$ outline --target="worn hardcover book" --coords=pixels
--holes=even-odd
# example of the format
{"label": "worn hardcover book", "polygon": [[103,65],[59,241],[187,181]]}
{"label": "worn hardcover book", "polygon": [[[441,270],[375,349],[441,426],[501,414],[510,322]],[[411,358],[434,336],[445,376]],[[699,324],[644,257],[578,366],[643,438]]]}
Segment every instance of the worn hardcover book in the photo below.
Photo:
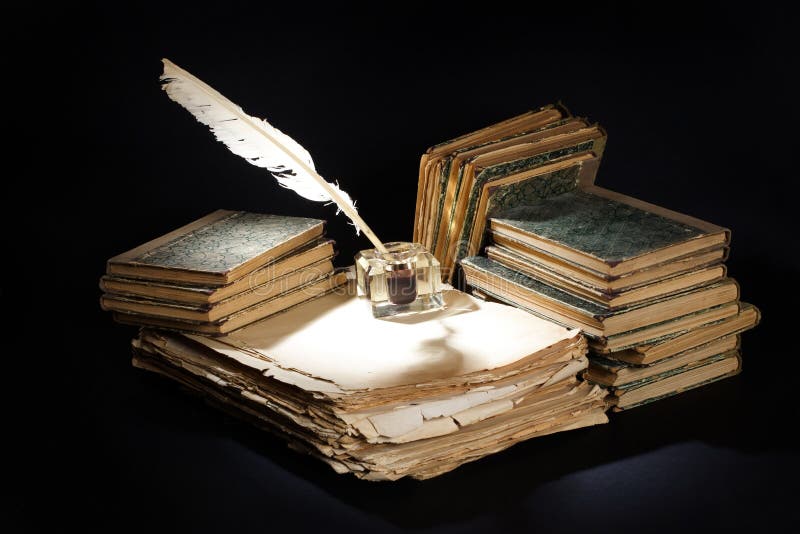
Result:
{"label": "worn hardcover book", "polygon": [[716,247],[664,262],[653,266],[614,276],[590,269],[565,259],[553,256],[543,251],[497,232],[491,232],[491,239],[494,244],[486,248],[487,255],[494,259],[508,265],[512,262],[532,271],[541,271],[545,274],[556,275],[576,284],[584,285],[602,293],[617,294],[668,278],[687,273],[696,269],[713,266],[727,260],[729,247]]}
{"label": "worn hardcover book", "polygon": [[105,310],[139,314],[177,320],[201,322],[218,322],[233,314],[240,312],[252,306],[315,282],[329,275],[334,269],[329,259],[315,264],[294,271],[256,287],[211,304],[192,305],[183,303],[114,294],[106,294],[101,297],[101,305]]}
{"label": "worn hardcover book", "polygon": [[414,239],[430,250],[441,261],[443,278],[452,281],[457,261],[464,256],[477,253],[483,243],[486,218],[510,206],[573,189],[577,183],[592,184],[605,144],[605,133],[599,126],[590,124],[584,119],[572,117],[562,106],[548,106],[430,148],[421,158],[414,232]]}
{"label": "worn hardcover book", "polygon": [[589,126],[583,119],[573,118],[566,118],[548,124],[536,130],[517,134],[501,139],[457,150],[445,158],[436,170],[439,174],[439,178],[434,178],[434,189],[429,198],[433,204],[432,213],[427,222],[423,238],[430,246],[430,250],[435,251],[440,250],[447,244],[443,241],[448,238],[449,226],[454,217],[455,205],[452,201],[458,197],[465,163],[493,151],[524,143],[528,143],[554,136],[573,132]]}
{"label": "worn hardcover book", "polygon": [[233,282],[321,236],[324,229],[324,221],[315,219],[250,213],[239,211],[218,210],[196,221],[109,260],[107,266],[107,275],[118,277],[151,280],[206,286],[222,286]]}
{"label": "worn hardcover book", "polygon": [[[583,154],[591,154],[601,157],[605,143],[605,134],[599,126],[593,126],[570,133],[554,136],[537,142],[514,146],[479,156],[466,163],[460,173],[459,195],[454,199],[455,209],[446,249],[440,254],[443,270],[449,273],[452,280],[453,268],[461,258],[477,253],[476,245],[470,241],[476,221],[481,219],[478,210],[481,192],[486,185],[510,175],[530,170],[563,158]],[[564,187],[577,181],[556,182],[553,187],[546,191],[546,195],[557,195],[564,192]]]}
{"label": "worn hardcover book", "polygon": [[[150,326],[172,330],[215,336],[223,335],[265,318],[287,310],[297,305],[328,294],[347,282],[346,274],[342,272],[329,274],[309,283],[267,299],[224,317],[209,321],[176,318],[175,315],[169,316],[148,315],[153,312],[151,307],[133,310],[133,303],[126,301],[127,306],[122,306],[117,298],[104,301],[104,306],[114,312],[114,319],[120,323],[144,326]],[[197,312],[187,307],[184,312]]]}
{"label": "worn hardcover book", "polygon": [[606,291],[586,283],[579,279],[569,277],[536,262],[531,261],[509,249],[499,246],[488,246],[485,250],[488,257],[507,267],[552,286],[611,309],[644,302],[718,281],[725,277],[726,269],[723,264],[707,265],[653,281],[649,283],[620,290]]}
{"label": "worn hardcover book", "polygon": [[738,335],[729,335],[660,360],[650,365],[634,365],[616,360],[595,355],[590,358],[590,364],[585,376],[588,381],[608,387],[612,386],[621,387],[679,369],[686,369],[699,363],[713,356],[729,351],[738,349],[740,345],[740,339]]}
{"label": "worn hardcover book", "polygon": [[569,116],[568,111],[557,106],[549,105],[536,110],[530,111],[431,147],[424,153],[420,161],[413,241],[422,242],[421,234],[424,230],[424,222],[429,216],[427,212],[433,205],[431,198],[433,183],[438,176],[443,165],[442,160],[452,153],[458,150],[482,145],[492,141],[497,141],[520,133],[532,131]]}
{"label": "worn hardcover book", "polygon": [[467,247],[461,252],[470,255],[475,254],[482,249],[486,232],[487,220],[495,215],[513,207],[523,205],[579,188],[592,182],[599,166],[600,158],[592,152],[581,152],[529,170],[500,177],[485,184],[477,194],[477,204],[474,221],[469,232],[466,242],[461,243]]}
{"label": "worn hardcover book", "polygon": [[662,337],[652,342],[637,345],[627,349],[606,354],[606,357],[625,363],[633,365],[649,365],[721,338],[739,334],[756,326],[760,320],[760,311],[750,303],[739,303],[738,313],[716,321],[710,322],[696,328],[686,329]]}
{"label": "worn hardcover book", "polygon": [[197,306],[210,306],[243,293],[258,289],[263,295],[265,290],[273,291],[276,286],[275,281],[293,272],[332,258],[335,254],[333,241],[321,238],[253,271],[229,284],[221,286],[201,286],[117,277],[107,275],[101,278],[100,287],[105,292],[121,296],[158,300]]}
{"label": "worn hardcover book", "polygon": [[430,199],[433,204],[433,216],[426,223],[427,232],[422,236],[434,252],[445,250],[450,237],[451,223],[457,219],[457,200],[461,192],[461,186],[464,181],[464,172],[469,162],[486,160],[491,153],[504,150],[501,154],[507,153],[509,148],[536,143],[540,144],[553,137],[563,140],[564,134],[572,134],[589,126],[584,120],[571,118],[551,123],[534,131],[519,134],[495,141],[458,150],[446,158],[441,165],[440,176],[436,182],[442,185],[441,189],[435,188]]}
{"label": "worn hardcover book", "polygon": [[626,410],[652,402],[738,374],[741,370],[741,357],[738,350],[732,350],[725,353],[713,356],[693,365],[663,373],[659,376],[651,377],[619,387],[611,387],[610,402],[616,411]]}
{"label": "worn hardcover book", "polygon": [[730,236],[729,230],[704,221],[594,186],[547,198],[513,210],[491,220],[490,225],[494,231],[552,255],[607,275],[617,276],[657,265],[673,259],[728,244]]}
{"label": "worn hardcover book", "polygon": [[712,307],[737,301],[740,289],[734,280],[727,278],[720,282],[642,304],[634,305],[612,310],[571,294],[515,271],[485,257],[475,256],[461,261],[468,284],[499,299],[561,324],[582,329],[588,336],[600,339],[661,323]]}
{"label": "worn hardcover book", "polygon": [[[683,315],[670,320],[614,335],[598,338],[590,338],[589,342],[593,352],[601,355],[622,354],[628,350],[634,350],[638,347],[657,345],[664,347],[671,346],[670,339],[687,334],[696,330],[729,318],[735,317],[740,313],[741,307],[739,301],[730,301],[730,302]],[[665,352],[673,349],[664,348]]]}

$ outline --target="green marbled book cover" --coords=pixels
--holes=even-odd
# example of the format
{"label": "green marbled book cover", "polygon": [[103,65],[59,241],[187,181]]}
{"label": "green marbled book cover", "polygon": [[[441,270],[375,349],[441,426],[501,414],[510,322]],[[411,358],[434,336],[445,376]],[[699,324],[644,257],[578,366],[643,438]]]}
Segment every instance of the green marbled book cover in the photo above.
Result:
{"label": "green marbled book cover", "polygon": [[236,212],[222,219],[183,236],[134,258],[133,262],[172,268],[210,272],[226,272],[302,234],[323,223],[323,221],[314,219],[240,212]]}
{"label": "green marbled book cover", "polygon": [[235,274],[242,275],[255,268],[273,261],[323,235],[324,221],[316,219],[233,211],[219,210],[172,232],[109,260],[108,265],[109,274],[160,280],[158,273],[162,273],[168,282],[182,275],[191,283],[207,282],[215,285],[220,282],[230,282],[229,278]]}
{"label": "green marbled book cover", "polygon": [[627,204],[578,190],[540,199],[523,206],[513,208],[498,216],[494,220],[524,233],[531,234],[596,258],[610,265],[615,265],[632,258],[690,240],[707,234],[705,230]]}
{"label": "green marbled book cover", "polygon": [[[435,249],[442,218],[448,185],[449,178],[452,168],[453,161],[458,155],[487,146],[510,140],[516,138],[535,132],[545,131],[562,126],[573,120],[571,116],[567,115],[564,119],[559,120],[531,131],[526,131],[514,134],[500,139],[479,144],[454,151],[451,155],[445,158],[442,163],[442,170],[439,177],[439,196],[436,200],[437,211],[437,215],[434,222],[433,243],[431,248]],[[463,175],[464,164],[468,162],[463,162],[457,171],[454,187],[454,194],[453,198],[457,199],[460,191]],[[453,202],[449,210],[450,221],[455,217],[456,202]]]}
{"label": "green marbled book cover", "polygon": [[[454,259],[456,263],[469,253],[469,239],[473,229],[480,195],[484,185],[490,181],[499,179],[506,176],[530,170],[556,160],[580,153],[593,151],[604,138],[589,140],[567,147],[487,167],[476,176],[474,186],[471,191],[463,193],[469,195],[463,226],[457,230],[458,240]],[[560,180],[544,186],[543,191],[547,191],[551,195],[559,195],[569,191],[578,185]]]}
{"label": "green marbled book cover", "polygon": [[487,206],[487,219],[509,209],[535,202],[571,191],[578,187],[579,177],[583,162],[579,161],[573,165],[515,183],[490,188]]}

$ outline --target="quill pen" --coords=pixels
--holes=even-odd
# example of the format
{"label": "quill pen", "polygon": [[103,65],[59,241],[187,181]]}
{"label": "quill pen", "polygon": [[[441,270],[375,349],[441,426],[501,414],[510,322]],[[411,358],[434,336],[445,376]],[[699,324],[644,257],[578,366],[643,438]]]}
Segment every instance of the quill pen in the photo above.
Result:
{"label": "quill pen", "polygon": [[218,140],[223,143],[234,153],[240,156],[253,165],[267,169],[281,185],[312,201],[336,203],[338,211],[344,212],[356,227],[356,232],[362,231],[380,252],[387,253],[386,248],[359,215],[350,196],[335,184],[328,182],[316,172],[311,156],[299,143],[264,120],[249,115],[213,88],[167,59],[163,59],[162,87],[170,98],[188,110],[197,120],[210,128]]}

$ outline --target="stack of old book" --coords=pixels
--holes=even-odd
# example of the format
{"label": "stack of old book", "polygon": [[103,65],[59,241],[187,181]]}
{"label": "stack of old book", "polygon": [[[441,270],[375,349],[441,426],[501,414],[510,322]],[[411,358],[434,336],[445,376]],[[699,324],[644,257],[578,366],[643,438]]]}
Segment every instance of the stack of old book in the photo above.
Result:
{"label": "stack of old book", "polygon": [[331,291],[346,281],[344,274],[333,272],[334,243],[323,236],[324,220],[219,210],[188,225],[109,260],[106,275],[101,280],[101,305],[120,322],[214,335],[221,335]]}
{"label": "stack of old book", "polygon": [[[594,182],[607,139],[603,128],[571,115],[561,105],[543,107],[430,148],[421,158],[413,239],[425,245],[440,261],[445,279],[452,281],[457,268],[462,267],[467,283],[481,292],[567,326],[581,328],[590,339],[592,365],[587,378],[610,388],[616,409],[631,407],[736,373],[740,367],[738,334],[759,322],[758,309],[738,301],[739,289],[734,280],[726,277],[725,260],[731,235],[723,228],[595,186]],[[486,257],[475,256],[485,249]]]}
{"label": "stack of old book", "polygon": [[492,244],[486,248],[486,257],[472,257],[461,261],[468,283],[486,294],[567,326],[578,327],[590,338],[591,364],[586,379],[609,388],[611,402],[617,410],[630,408],[736,374],[740,370],[739,333],[754,326],[760,318],[757,308],[738,301],[739,287],[733,279],[726,277],[725,260],[731,235],[727,229],[592,185],[577,186],[572,190],[514,208],[489,221]]}
{"label": "stack of old book", "polygon": [[351,473],[368,480],[393,480],[407,476],[424,480],[533,437],[606,422],[605,389],[578,379],[587,367],[586,340],[576,329],[568,329],[508,306],[479,300],[453,289],[444,294],[447,309],[423,315],[380,320],[373,318],[368,303],[349,292],[335,292],[222,337],[216,338],[145,328],[134,342],[134,365],[160,373],[202,394],[208,401],[287,440],[292,447],[322,459],[340,473]]}
{"label": "stack of old book", "polygon": [[479,253],[487,219],[508,207],[573,189],[576,183],[589,184],[593,182],[604,148],[606,137],[603,130],[581,118],[572,117],[561,105],[543,107],[430,148],[421,158],[414,228],[414,241],[423,244],[440,262],[445,281],[452,281],[455,268],[461,258]]}

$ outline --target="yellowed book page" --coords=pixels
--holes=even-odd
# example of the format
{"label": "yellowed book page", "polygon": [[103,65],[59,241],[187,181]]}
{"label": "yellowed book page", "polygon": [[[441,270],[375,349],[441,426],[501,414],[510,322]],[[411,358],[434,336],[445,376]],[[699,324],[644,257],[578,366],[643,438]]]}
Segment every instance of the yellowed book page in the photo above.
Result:
{"label": "yellowed book page", "polygon": [[[297,307],[277,316],[251,325],[215,341],[201,336],[189,336],[194,340],[207,345],[225,344],[237,349],[245,349],[285,369],[292,369],[312,377],[335,384],[345,390],[359,390],[421,383],[506,366],[560,342],[577,338],[579,333],[502,304],[481,301],[455,289],[444,292],[446,309],[421,316],[397,320],[382,320],[373,318],[366,301],[347,294],[330,294],[315,301],[313,306]],[[487,332],[491,332],[491,343],[487,343]]]}

